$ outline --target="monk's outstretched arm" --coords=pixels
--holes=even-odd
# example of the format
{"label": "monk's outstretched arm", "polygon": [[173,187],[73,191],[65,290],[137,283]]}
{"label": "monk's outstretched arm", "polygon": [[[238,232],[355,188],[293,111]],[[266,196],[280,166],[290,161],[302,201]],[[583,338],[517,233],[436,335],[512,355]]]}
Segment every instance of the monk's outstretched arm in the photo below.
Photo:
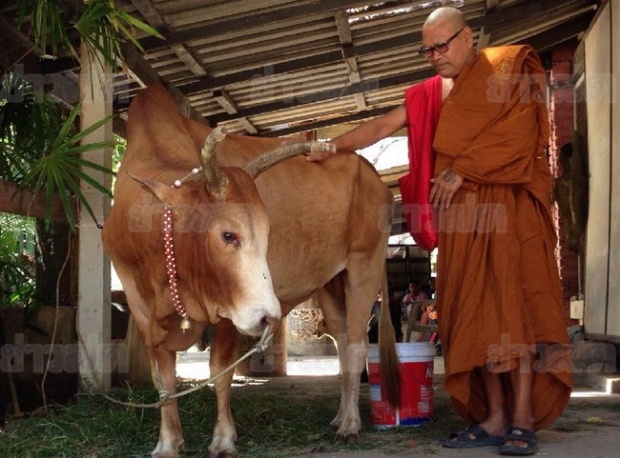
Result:
{"label": "monk's outstretched arm", "polygon": [[[406,125],[407,119],[406,110],[404,104],[382,116],[374,118],[369,121],[365,122],[354,129],[330,141],[336,146],[337,151],[354,151],[371,145],[382,139],[387,137]],[[307,161],[320,161],[328,157],[329,153],[311,153],[306,156]]]}

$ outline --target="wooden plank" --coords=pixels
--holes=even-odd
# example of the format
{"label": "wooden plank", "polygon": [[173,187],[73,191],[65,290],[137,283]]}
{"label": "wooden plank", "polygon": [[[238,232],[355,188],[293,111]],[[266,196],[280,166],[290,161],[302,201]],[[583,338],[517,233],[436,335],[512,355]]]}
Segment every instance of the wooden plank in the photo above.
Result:
{"label": "wooden plank", "polygon": [[520,41],[519,43],[525,43],[531,45],[534,49],[541,50],[548,49],[555,45],[574,37],[586,30],[592,21],[595,15],[595,11],[591,11],[583,15],[552,28],[533,36]]}
{"label": "wooden plank", "polygon": [[228,114],[233,114],[237,113],[238,109],[234,101],[228,92],[222,89],[217,90],[213,91],[213,97]]}
{"label": "wooden plank", "polygon": [[[45,207],[43,195],[41,193],[35,194],[32,188],[20,188],[16,183],[4,180],[0,180],[0,211],[30,217],[41,218],[45,217]],[[59,197],[55,196],[52,201],[51,216],[51,221],[67,224],[66,214],[63,208]],[[77,214],[77,206],[75,200],[71,198],[72,211]]]}
{"label": "wooden plank", "polygon": [[240,124],[245,130],[247,135],[254,135],[258,133],[258,129],[246,118],[240,118],[238,121]]}
{"label": "wooden plank", "polygon": [[165,82],[151,66],[142,56],[133,44],[125,42],[122,49],[125,57],[125,62],[142,86],[146,86],[154,84],[161,84],[167,88],[182,113],[199,122],[206,123],[208,122],[192,107],[190,102],[185,95],[174,86]]}
{"label": "wooden plank", "polygon": [[536,0],[525,0],[507,8],[474,18],[468,21],[472,27],[484,27],[488,30],[498,31],[506,27],[512,22],[523,22],[523,18],[528,18],[557,17],[559,10],[569,12],[584,6],[595,8],[598,2],[591,0],[547,0],[543,2]]}
{"label": "wooden plank", "polygon": [[[350,26],[344,12],[342,11],[337,11],[335,15],[336,23],[341,44],[344,48],[352,44],[352,35]],[[345,58],[345,64],[347,68],[349,81],[354,84],[363,82],[358,67],[357,59],[353,57],[354,58]],[[359,112],[367,109],[366,100],[363,93],[359,93],[354,95],[356,105]]]}
{"label": "wooden plank", "polygon": [[[299,71],[319,65],[326,65],[341,61],[343,57],[340,52],[336,51],[287,61],[270,66],[268,74],[265,74],[265,67],[261,66],[215,78],[202,78],[195,82],[181,87],[182,91],[186,94],[207,90],[217,87],[249,80],[258,76],[271,76],[286,72]],[[568,12],[565,0],[550,0],[543,2],[532,0],[526,0],[502,10],[468,19],[472,28],[480,28],[484,27],[487,34],[508,26],[508,22],[518,23],[522,22],[524,17],[536,17],[557,15],[557,10],[561,9]],[[401,47],[415,45],[421,41],[421,31],[407,31],[400,34],[360,45],[353,45],[345,47],[343,51],[345,58],[351,58],[383,52]],[[597,3],[592,0],[572,0],[576,7],[594,8]],[[197,36],[193,38],[202,38]]]}
{"label": "wooden plank", "polygon": [[[130,0],[131,4],[137,9],[147,22],[161,33],[166,34],[174,33],[174,29],[169,25],[159,12],[152,0]],[[200,76],[208,74],[198,60],[186,45],[180,43],[171,46],[171,49],[195,76]]]}
{"label": "wooden plank", "polygon": [[267,66],[263,65],[246,70],[217,77],[206,77],[200,78],[195,82],[179,86],[179,88],[183,93],[188,95],[194,93],[203,91],[240,82],[248,81],[257,78],[271,76],[328,64],[342,61],[342,51],[338,50],[331,52],[305,57]]}
{"label": "wooden plank", "polygon": [[272,9],[265,11],[258,11],[254,14],[235,17],[211,23],[206,26],[202,24],[173,33],[165,35],[165,41],[152,37],[147,37],[139,40],[141,45],[148,51],[186,42],[197,39],[204,39],[224,34],[232,30],[245,29],[266,24],[271,24],[297,16],[310,16],[329,11],[334,11],[350,7],[368,5],[370,1],[348,0],[319,0],[310,4],[295,5],[287,8]]}
{"label": "wooden plank", "polygon": [[331,126],[369,119],[378,116],[385,114],[401,104],[396,105],[383,108],[364,111],[349,115],[326,119],[310,123],[306,123],[287,128],[270,131],[262,133],[260,136],[269,137],[279,137],[301,132],[318,129]]}
{"label": "wooden plank", "polygon": [[[320,91],[313,94],[304,95],[301,99],[296,100],[295,106],[299,106],[328,100],[337,99],[380,88],[384,89],[388,87],[398,85],[416,82],[436,74],[433,69],[428,68],[417,71],[404,74],[387,77],[380,80],[369,80],[364,82],[330,90]],[[291,104],[290,101],[285,100],[267,103],[240,110],[234,115],[218,115],[209,117],[209,121],[215,124],[236,119],[240,117],[247,117],[271,111],[275,111],[290,108]]]}

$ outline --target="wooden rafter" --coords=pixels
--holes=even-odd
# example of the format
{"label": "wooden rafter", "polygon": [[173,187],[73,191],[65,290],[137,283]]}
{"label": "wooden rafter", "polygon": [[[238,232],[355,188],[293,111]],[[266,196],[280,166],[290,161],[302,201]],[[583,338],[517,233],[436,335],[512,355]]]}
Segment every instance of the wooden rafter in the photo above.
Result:
{"label": "wooden rafter", "polygon": [[[160,13],[152,0],[130,0],[131,4],[138,10],[149,24],[163,34],[168,35],[175,33],[175,29],[171,27]],[[195,76],[201,76],[207,75],[207,71],[203,67],[186,44],[180,43],[170,45],[171,49]]]}
{"label": "wooden rafter", "polygon": [[[344,10],[338,10],[334,15],[341,45],[344,49],[352,44],[352,36],[346,13]],[[347,68],[348,77],[350,82],[356,84],[362,81],[359,71],[356,57],[350,57],[345,59],[345,64]],[[363,93],[358,93],[354,95],[357,108],[360,111],[367,109],[365,98]]]}

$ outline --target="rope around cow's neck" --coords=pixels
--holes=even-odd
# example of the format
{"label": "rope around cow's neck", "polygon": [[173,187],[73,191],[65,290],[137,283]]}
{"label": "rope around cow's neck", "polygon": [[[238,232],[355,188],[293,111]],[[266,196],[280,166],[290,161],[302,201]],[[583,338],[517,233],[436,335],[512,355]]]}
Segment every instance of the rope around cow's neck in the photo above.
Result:
{"label": "rope around cow's neck", "polygon": [[[240,363],[255,353],[265,351],[269,343],[273,336],[273,332],[270,332],[271,327],[266,327],[259,341],[252,348],[236,361],[221,371],[216,375],[196,386],[177,393],[171,393],[166,390],[159,390],[159,401],[148,404],[141,404],[121,401],[113,398],[105,394],[101,394],[104,398],[113,403],[135,408],[158,408],[164,405],[173,399],[181,397],[196,391],[200,390],[213,382],[235,367]],[[159,368],[156,368],[157,375],[159,378]]]}

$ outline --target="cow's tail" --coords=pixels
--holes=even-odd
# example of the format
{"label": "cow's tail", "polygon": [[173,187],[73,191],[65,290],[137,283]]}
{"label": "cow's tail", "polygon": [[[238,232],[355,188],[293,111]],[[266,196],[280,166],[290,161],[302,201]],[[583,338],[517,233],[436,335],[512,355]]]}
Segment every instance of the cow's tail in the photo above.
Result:
{"label": "cow's tail", "polygon": [[396,342],[395,334],[391,318],[389,302],[389,295],[387,281],[387,272],[384,268],[382,284],[382,297],[380,314],[379,319],[379,342],[380,364],[381,383],[386,390],[389,403],[394,407],[400,406],[401,391],[400,387],[401,383],[399,368],[400,368],[395,342]]}

